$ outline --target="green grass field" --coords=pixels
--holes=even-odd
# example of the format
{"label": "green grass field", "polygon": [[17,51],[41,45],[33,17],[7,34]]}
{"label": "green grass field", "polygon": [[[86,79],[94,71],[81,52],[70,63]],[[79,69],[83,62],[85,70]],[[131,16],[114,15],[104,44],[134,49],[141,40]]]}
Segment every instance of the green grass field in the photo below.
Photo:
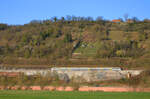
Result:
{"label": "green grass field", "polygon": [[135,93],[137,92],[124,93],[108,92],[57,92],[53,91],[55,92],[45,91],[0,91],[0,99],[150,99],[150,93]]}

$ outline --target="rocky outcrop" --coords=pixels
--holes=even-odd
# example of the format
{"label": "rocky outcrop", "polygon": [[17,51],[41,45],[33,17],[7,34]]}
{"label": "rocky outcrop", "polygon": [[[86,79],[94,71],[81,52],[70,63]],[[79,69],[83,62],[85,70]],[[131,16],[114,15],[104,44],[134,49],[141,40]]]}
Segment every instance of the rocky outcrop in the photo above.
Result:
{"label": "rocky outcrop", "polygon": [[70,68],[72,69],[65,67],[67,68],[60,68],[50,69],[46,70],[46,69],[41,70],[37,69],[39,70],[33,69],[22,69],[12,70],[14,69],[10,70],[5,70],[1,69],[0,71],[0,75],[5,76],[3,75],[8,76],[6,75],[10,76],[10,74],[14,76],[16,76],[20,74],[20,73],[24,73],[24,74],[29,76],[31,75],[35,75],[39,74],[43,76],[50,75],[56,77],[57,77],[61,80],[63,80],[67,82],[70,82],[68,81],[72,80],[76,82],[86,82],[97,81],[112,80],[116,80],[128,77],[133,76],[139,75],[142,71],[143,70],[122,70],[119,68]]}
{"label": "rocky outcrop", "polygon": [[58,70],[54,72],[57,74],[58,74],[60,79],[62,80],[69,81],[67,80],[71,79],[76,82],[88,82],[97,81],[112,80],[116,80],[124,78],[127,78],[129,73],[131,76],[135,76],[140,74],[143,71],[141,70],[99,70],[101,71],[97,70],[92,70],[82,71],[78,70],[80,71],[75,71],[65,70],[67,71],[62,70]]}

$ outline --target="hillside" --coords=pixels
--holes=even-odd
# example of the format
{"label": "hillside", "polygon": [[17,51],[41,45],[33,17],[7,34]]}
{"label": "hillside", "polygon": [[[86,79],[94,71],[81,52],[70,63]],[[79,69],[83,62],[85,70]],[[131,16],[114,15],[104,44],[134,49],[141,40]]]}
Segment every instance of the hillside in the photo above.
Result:
{"label": "hillside", "polygon": [[40,21],[34,20],[27,24],[21,25],[14,25],[0,24],[0,63],[10,66],[10,65],[27,66],[37,65],[44,66],[48,66],[52,65],[59,66],[59,65],[64,66],[80,65],[91,66],[121,66],[125,68],[149,68],[150,62],[150,20],[137,21],[139,20],[125,21],[115,22],[98,18],[94,20],[90,17],[82,17],[66,16],[68,17],[63,17],[59,19],[56,16],[52,19]]}

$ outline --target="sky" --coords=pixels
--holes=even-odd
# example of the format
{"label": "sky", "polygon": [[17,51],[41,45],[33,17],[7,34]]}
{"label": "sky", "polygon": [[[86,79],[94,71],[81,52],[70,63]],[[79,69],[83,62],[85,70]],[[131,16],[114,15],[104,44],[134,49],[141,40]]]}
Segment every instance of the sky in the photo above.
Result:
{"label": "sky", "polygon": [[98,16],[103,16],[104,19],[113,20],[111,19],[124,18],[125,13],[126,14],[128,14],[129,18],[136,17],[141,20],[148,18],[150,19],[150,0],[0,0],[0,23],[4,23],[12,25],[20,25],[28,23],[32,20],[44,20],[49,19],[54,16],[55,16],[59,17],[68,15],[81,16],[87,17],[88,16],[95,18]]}

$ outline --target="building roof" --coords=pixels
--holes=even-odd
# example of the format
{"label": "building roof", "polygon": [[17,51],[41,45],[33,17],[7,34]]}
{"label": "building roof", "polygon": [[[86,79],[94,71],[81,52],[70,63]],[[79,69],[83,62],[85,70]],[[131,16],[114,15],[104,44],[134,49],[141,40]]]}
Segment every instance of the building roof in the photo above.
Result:
{"label": "building roof", "polygon": [[117,22],[115,23],[120,22],[122,21],[119,19],[115,19],[113,20],[111,21],[113,22]]}

